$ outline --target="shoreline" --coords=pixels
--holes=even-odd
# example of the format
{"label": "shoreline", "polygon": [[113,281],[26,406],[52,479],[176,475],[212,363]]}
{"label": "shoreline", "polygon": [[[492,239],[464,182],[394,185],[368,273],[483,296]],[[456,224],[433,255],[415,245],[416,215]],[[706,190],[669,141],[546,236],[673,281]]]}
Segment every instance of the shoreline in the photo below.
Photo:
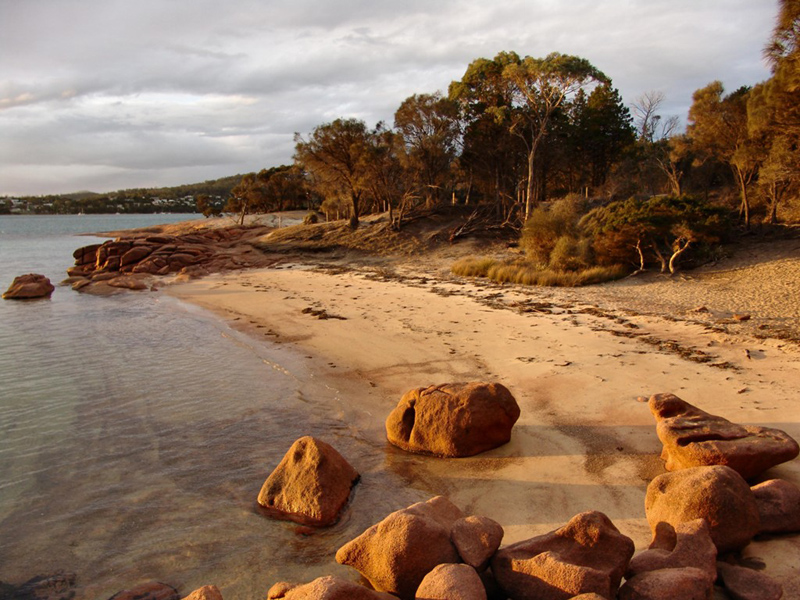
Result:
{"label": "shoreline", "polygon": [[[651,541],[644,513],[644,492],[649,481],[664,471],[654,421],[641,397],[668,391],[705,410],[737,422],[779,427],[800,440],[800,410],[791,405],[800,391],[800,347],[777,338],[758,339],[729,327],[630,310],[608,289],[543,290],[494,285],[446,276],[431,263],[354,265],[346,260],[316,262],[284,256],[281,263],[268,268],[214,275],[161,288],[171,295],[211,311],[256,338],[289,345],[304,354],[322,381],[330,381],[340,390],[354,421],[348,424],[353,433],[386,445],[383,421],[407,389],[452,381],[493,380],[508,386],[523,410],[508,445],[467,459],[440,459],[387,450],[385,467],[435,494],[444,494],[466,512],[490,516],[506,528],[505,545],[550,531],[583,510],[602,510],[642,551]],[[800,559],[800,536],[782,536],[776,540],[755,540],[742,555],[765,562],[765,572],[784,583],[786,597],[800,594],[792,571]],[[800,465],[795,461],[770,470],[768,477],[781,477],[800,485]],[[359,511],[358,498],[348,510]]]}

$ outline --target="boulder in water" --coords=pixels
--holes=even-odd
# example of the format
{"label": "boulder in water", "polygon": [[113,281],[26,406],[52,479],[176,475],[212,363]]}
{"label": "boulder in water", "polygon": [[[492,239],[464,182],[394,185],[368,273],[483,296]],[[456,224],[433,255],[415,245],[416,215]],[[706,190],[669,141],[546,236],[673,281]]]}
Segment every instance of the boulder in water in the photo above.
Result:
{"label": "boulder in water", "polygon": [[5,293],[1,294],[3,299],[29,299],[49,297],[55,289],[48,278],[40,274],[24,274],[16,277]]}
{"label": "boulder in water", "polygon": [[258,502],[270,516],[313,526],[326,526],[335,523],[348,500],[351,489],[360,476],[357,472],[331,445],[310,436],[305,436],[294,442],[279,464],[266,480],[258,496]]}

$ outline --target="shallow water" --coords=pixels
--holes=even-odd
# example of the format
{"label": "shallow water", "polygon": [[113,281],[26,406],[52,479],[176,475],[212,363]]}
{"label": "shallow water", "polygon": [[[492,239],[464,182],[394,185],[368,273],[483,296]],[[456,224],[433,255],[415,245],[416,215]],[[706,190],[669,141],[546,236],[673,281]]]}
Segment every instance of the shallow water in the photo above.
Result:
{"label": "shallow water", "polygon": [[[276,580],[309,580],[322,574],[353,574],[333,561],[334,550],[390,511],[428,496],[411,488],[384,463],[393,460],[377,425],[349,407],[346,389],[315,375],[311,361],[282,346],[255,340],[202,311],[157,292],[125,293],[108,298],[83,295],[59,286],[50,300],[0,301],[0,580],[17,584],[37,575],[63,570],[78,574],[77,598],[107,598],[119,590],[153,578],[175,585],[183,595],[210,582],[220,587],[226,600],[261,598]],[[346,516],[336,526],[308,535],[292,524],[266,519],[255,510],[255,499],[264,480],[296,438],[310,433],[334,444],[363,475]],[[109,230],[145,225],[125,216],[106,221],[88,217],[0,217],[0,285],[4,290],[16,274],[39,271],[57,282],[71,263],[71,251],[96,240],[68,235],[77,231]]]}

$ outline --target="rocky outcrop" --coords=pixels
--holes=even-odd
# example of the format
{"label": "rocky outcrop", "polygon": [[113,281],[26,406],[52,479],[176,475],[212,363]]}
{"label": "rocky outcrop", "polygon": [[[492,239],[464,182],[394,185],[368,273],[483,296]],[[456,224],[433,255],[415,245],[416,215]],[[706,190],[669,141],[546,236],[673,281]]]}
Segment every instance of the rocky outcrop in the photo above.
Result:
{"label": "rocky outcrop", "polygon": [[189,234],[173,236],[153,235],[120,238],[79,248],[73,254],[76,264],[66,270],[74,289],[99,293],[108,292],[109,288],[146,289],[150,286],[131,283],[144,280],[148,276],[160,276],[180,273],[190,277],[203,275],[213,272],[269,265],[272,261],[255,249],[249,242],[267,233],[271,228],[259,227],[233,227],[231,228],[209,229]]}
{"label": "rocky outcrop", "polygon": [[49,297],[55,289],[48,278],[40,274],[24,274],[16,277],[6,291],[2,295],[2,299],[29,299]]}
{"label": "rocky outcrop", "polygon": [[732,600],[780,600],[783,596],[783,589],[781,585],[766,574],[750,569],[726,563],[720,562],[717,566],[720,580]]}
{"label": "rocky outcrop", "polygon": [[480,577],[474,568],[465,564],[441,564],[433,568],[423,579],[416,593],[416,600],[487,600],[487,594]]}
{"label": "rocky outcrop", "polygon": [[348,501],[351,490],[359,478],[357,471],[330,445],[310,436],[305,436],[294,442],[279,464],[266,480],[258,496],[258,503],[270,516],[312,526],[327,526],[336,522]]}
{"label": "rocky outcrop", "polygon": [[175,588],[163,583],[153,581],[135,586],[135,587],[119,592],[108,599],[110,600],[180,600],[180,596]]}
{"label": "rocky outcrop", "polygon": [[698,519],[706,519],[711,537],[719,553],[723,553],[744,548],[760,530],[760,521],[756,502],[748,485],[737,472],[727,466],[708,466],[686,469],[661,475],[652,480],[647,489],[645,507],[647,519],[654,534],[661,523],[667,523],[677,530],[681,524]]}
{"label": "rocky outcrop", "polygon": [[293,584],[285,582],[276,583],[268,591],[266,600],[397,600],[395,596],[371,590],[363,586],[335,577],[328,576],[319,578],[307,584]]}
{"label": "rocky outcrop", "polygon": [[499,550],[491,562],[492,571],[500,587],[513,600],[566,600],[580,594],[595,593],[607,598],[614,598],[619,587],[621,579],[634,552],[634,545],[631,539],[620,533],[607,516],[599,512],[594,511],[577,514],[563,527],[547,534],[513,544]]}
{"label": "rocky outcrop", "polygon": [[704,570],[692,568],[682,568],[680,569],[664,569],[642,573],[628,580],[619,591],[618,600],[711,600],[712,594]]}
{"label": "rocky outcrop", "polygon": [[751,488],[757,507],[760,518],[761,526],[760,533],[790,533],[800,531],[800,488],[785,480],[776,479],[763,482]]}
{"label": "rocky outcrop", "polygon": [[223,600],[222,594],[216,586],[212,585],[207,585],[195,590],[182,600]]}
{"label": "rocky outcrop", "polygon": [[430,454],[446,457],[458,457],[471,456],[500,446],[510,441],[511,431],[520,414],[519,406],[509,390],[500,384],[473,382],[469,383],[454,383],[413,389],[406,393],[386,420],[387,439],[393,444],[409,452]]}
{"label": "rocky outcrop", "polygon": [[424,577],[439,564],[460,562],[459,554],[450,537],[453,524],[464,516],[460,509],[443,496],[437,496],[426,502],[417,503],[389,515],[340,548],[336,554],[336,562],[356,568],[376,590],[388,592],[406,600],[411,600]]}
{"label": "rocky outcrop", "polygon": [[671,394],[656,394],[649,399],[649,406],[657,422],[657,434],[663,445],[662,457],[666,462],[666,469],[672,471],[699,466],[724,465],[736,470],[744,479],[749,479],[776,465],[797,457],[800,449],[796,441],[783,431],[766,427],[738,425],[718,416],[709,414]]}
{"label": "rocky outcrop", "polygon": [[451,540],[455,546],[463,562],[480,572],[487,568],[490,560],[500,546],[504,535],[504,531],[501,525],[488,517],[478,516],[469,516],[455,521],[451,530]]}

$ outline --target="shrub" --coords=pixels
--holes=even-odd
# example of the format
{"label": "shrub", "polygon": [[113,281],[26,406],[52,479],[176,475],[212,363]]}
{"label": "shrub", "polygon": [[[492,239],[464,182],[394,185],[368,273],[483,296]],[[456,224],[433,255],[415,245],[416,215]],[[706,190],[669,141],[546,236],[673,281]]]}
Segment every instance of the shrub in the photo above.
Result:
{"label": "shrub", "polygon": [[556,200],[548,206],[541,206],[534,209],[523,228],[520,244],[526,252],[529,259],[545,267],[550,263],[551,255],[559,239],[565,236],[570,237],[577,237],[578,227],[578,222],[586,209],[585,199],[578,195],[572,194],[563,198]]}

